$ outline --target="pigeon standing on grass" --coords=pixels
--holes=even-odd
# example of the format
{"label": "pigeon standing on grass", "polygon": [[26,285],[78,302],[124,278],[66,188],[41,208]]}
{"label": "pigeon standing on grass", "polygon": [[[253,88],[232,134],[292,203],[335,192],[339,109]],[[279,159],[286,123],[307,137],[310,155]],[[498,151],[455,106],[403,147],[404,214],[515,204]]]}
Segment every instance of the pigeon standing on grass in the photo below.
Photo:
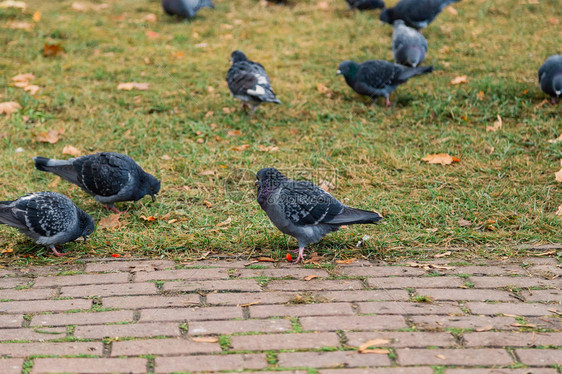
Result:
{"label": "pigeon standing on grass", "polygon": [[251,107],[251,114],[253,114],[258,106],[263,102],[269,102],[278,104],[282,103],[276,97],[274,92],[271,87],[269,78],[263,66],[259,63],[248,60],[243,52],[237,50],[231,53],[231,66],[228,71],[226,78],[230,92],[236,98],[243,101],[243,109],[248,103]]}
{"label": "pigeon standing on grass", "polygon": [[295,237],[298,241],[299,248],[296,263],[303,259],[305,246],[318,241],[327,234],[337,230],[343,225],[376,223],[382,219],[381,215],[375,212],[348,207],[314,184],[310,182],[290,180],[275,168],[265,168],[258,171],[256,184],[258,188],[257,201],[277,228],[284,233]]}
{"label": "pigeon standing on grass", "polygon": [[369,10],[383,8],[385,7],[383,0],[346,0],[347,3],[351,11],[352,10],[356,9],[361,10]]}
{"label": "pigeon standing on grass", "polygon": [[393,24],[394,28],[392,40],[392,49],[394,57],[396,63],[411,67],[417,67],[424,60],[428,47],[427,41],[423,35],[413,28],[406,26],[403,20],[397,20]]}
{"label": "pigeon standing on grass", "polygon": [[122,154],[110,152],[103,152],[65,160],[58,160],[41,157],[34,157],[35,166],[38,170],[53,173],[78,186],[84,191],[94,197],[96,201],[106,205],[106,208],[119,213],[113,203],[124,201],[136,201],[149,194],[155,201],[155,194],[159,192],[161,183],[153,176],[147,173],[131,158]]}
{"label": "pigeon standing on grass", "polygon": [[398,85],[404,83],[411,77],[432,72],[433,66],[412,68],[381,60],[370,60],[360,64],[352,61],[345,61],[340,64],[337,73],[343,75],[348,85],[359,94],[368,96],[373,99],[372,106],[378,97],[385,97],[387,108],[391,105],[389,98],[390,93],[394,91]]}
{"label": "pigeon standing on grass", "polygon": [[384,9],[380,15],[380,20],[385,23],[393,24],[394,21],[400,19],[404,21],[409,26],[418,29],[427,27],[444,8],[449,5],[460,0],[402,0],[393,7]]}
{"label": "pigeon standing on grass", "polygon": [[215,8],[211,0],[162,0],[162,6],[165,12],[170,15],[175,15],[185,19],[190,19],[194,17],[201,8],[205,7],[210,8]]}
{"label": "pigeon standing on grass", "polygon": [[562,97],[562,55],[553,55],[548,57],[538,71],[539,83],[542,91],[551,96],[551,103],[556,105],[556,98]]}
{"label": "pigeon standing on grass", "polygon": [[75,240],[80,237],[86,239],[94,230],[94,219],[79,208],[66,196],[53,192],[38,192],[23,196],[13,201],[0,201],[0,223],[17,228],[24,234],[36,241],[37,244],[44,245],[51,249],[57,257],[64,256],[55,247]]}

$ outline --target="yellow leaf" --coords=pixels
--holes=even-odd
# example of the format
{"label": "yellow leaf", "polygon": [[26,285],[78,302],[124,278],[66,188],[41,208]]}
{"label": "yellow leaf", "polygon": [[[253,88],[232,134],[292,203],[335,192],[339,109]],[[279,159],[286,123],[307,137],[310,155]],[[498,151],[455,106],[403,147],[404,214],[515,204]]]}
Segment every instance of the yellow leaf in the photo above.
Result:
{"label": "yellow leaf", "polygon": [[32,19],[35,22],[39,22],[41,19],[41,12],[38,10],[33,14]]}
{"label": "yellow leaf", "polygon": [[77,157],[81,156],[81,151],[78,149],[70,145],[67,145],[63,148],[62,153],[62,154],[67,155],[71,155],[75,157]]}
{"label": "yellow leaf", "polygon": [[243,151],[249,148],[251,146],[248,144],[242,144],[244,145],[237,146],[233,148],[233,150],[238,151]]}
{"label": "yellow leaf", "polygon": [[438,153],[440,154],[431,154],[426,156],[421,160],[427,162],[430,164],[435,164],[448,165],[453,163],[454,162],[459,162],[460,160],[459,158],[453,157],[447,154],[443,153]]}
{"label": "yellow leaf", "polygon": [[453,79],[450,83],[453,85],[458,85],[463,83],[467,83],[467,76],[465,75],[461,76],[458,76]]}
{"label": "yellow leaf", "polygon": [[98,224],[99,229],[100,228],[116,228],[120,226],[121,224],[120,219],[121,213],[117,213],[115,214],[110,214],[109,216],[101,218]]}
{"label": "yellow leaf", "polygon": [[134,90],[132,89],[141,90],[148,90],[149,86],[149,83],[148,83],[126,82],[128,83],[119,83],[117,87],[118,90]]}
{"label": "yellow leaf", "polygon": [[486,131],[489,132],[494,132],[502,128],[503,122],[500,116],[498,115],[497,114],[497,119],[492,126],[486,126]]}
{"label": "yellow leaf", "polygon": [[16,102],[3,102],[1,103],[0,104],[0,114],[5,114],[9,116],[14,112],[22,108],[20,104]]}
{"label": "yellow leaf", "polygon": [[206,343],[214,343],[218,342],[218,337],[195,337],[191,339],[195,342]]}

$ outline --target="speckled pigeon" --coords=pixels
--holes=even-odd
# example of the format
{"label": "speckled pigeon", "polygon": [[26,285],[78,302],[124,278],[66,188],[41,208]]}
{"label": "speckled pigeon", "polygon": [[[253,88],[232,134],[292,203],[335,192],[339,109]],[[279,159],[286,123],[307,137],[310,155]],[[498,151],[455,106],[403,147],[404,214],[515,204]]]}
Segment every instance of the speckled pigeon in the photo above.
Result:
{"label": "speckled pigeon", "polygon": [[0,223],[17,228],[23,233],[34,240],[37,244],[44,245],[51,249],[57,257],[65,255],[57,251],[55,245],[61,245],[81,237],[85,240],[94,230],[94,219],[79,208],[67,197],[55,192],[38,192],[23,196],[13,201],[0,201]]}
{"label": "speckled pigeon", "polygon": [[274,92],[271,87],[269,78],[263,66],[259,63],[248,60],[243,52],[237,50],[231,53],[231,66],[228,71],[226,78],[230,92],[236,98],[243,101],[243,109],[248,103],[251,107],[252,116],[256,109],[262,102],[281,103],[276,97]]}
{"label": "speckled pigeon", "polygon": [[444,8],[449,5],[460,0],[402,0],[393,7],[384,9],[380,15],[380,21],[391,24],[396,20],[400,19],[404,20],[407,25],[414,28],[419,29],[427,27]]}
{"label": "speckled pigeon", "polygon": [[136,201],[149,194],[155,201],[155,195],[160,189],[160,181],[153,176],[147,173],[130,157],[122,154],[110,152],[103,152],[95,154],[83,156],[66,160],[58,160],[39,157],[34,158],[35,166],[39,170],[53,173],[70,182],[77,185],[84,191],[94,197],[96,201],[105,204],[107,208],[115,212],[119,212],[113,203],[124,201]]}
{"label": "speckled pigeon", "polygon": [[343,225],[376,223],[382,219],[381,215],[375,212],[348,207],[326,192],[311,182],[290,180],[275,168],[265,168],[258,171],[256,184],[258,188],[257,201],[273,223],[281,231],[296,238],[299,246],[296,263],[303,259],[305,246],[318,241],[327,234],[337,230]]}
{"label": "speckled pigeon", "polygon": [[215,8],[211,0],[162,0],[162,6],[165,12],[170,15],[176,15],[182,18],[186,19],[190,19],[194,17],[201,8],[205,7],[210,8]]}
{"label": "speckled pigeon", "polygon": [[548,57],[538,71],[539,83],[542,91],[551,96],[551,103],[556,104],[556,98],[560,98],[562,95],[562,55],[553,55]]}
{"label": "speckled pigeon", "polygon": [[368,96],[373,99],[372,106],[378,97],[385,97],[387,108],[391,105],[389,98],[390,93],[394,91],[398,85],[404,83],[411,77],[431,72],[433,68],[432,66],[412,68],[386,61],[380,60],[370,60],[360,64],[353,61],[345,61],[340,64],[337,73],[343,75],[347,84],[359,94]]}
{"label": "speckled pigeon", "polygon": [[392,49],[394,57],[396,63],[412,67],[416,67],[424,60],[428,47],[427,41],[423,35],[413,28],[406,26],[403,20],[396,20],[393,24],[394,28],[392,42]]}
{"label": "speckled pigeon", "polygon": [[385,7],[383,0],[346,0],[346,1],[349,6],[350,10],[358,9],[359,10],[369,10],[383,8]]}

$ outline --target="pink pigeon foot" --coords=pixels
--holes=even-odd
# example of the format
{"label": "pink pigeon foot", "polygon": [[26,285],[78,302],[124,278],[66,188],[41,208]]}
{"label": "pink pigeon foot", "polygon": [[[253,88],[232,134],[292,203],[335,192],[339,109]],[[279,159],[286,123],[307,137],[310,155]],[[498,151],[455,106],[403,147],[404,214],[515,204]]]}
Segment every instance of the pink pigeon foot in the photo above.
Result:
{"label": "pink pigeon foot", "polygon": [[112,206],[104,205],[104,209],[105,207],[106,209],[118,214],[122,213],[124,213],[120,211],[114,206]]}
{"label": "pink pigeon foot", "polygon": [[297,258],[294,262],[296,265],[300,261],[304,262],[304,247],[302,247],[298,249],[298,254]]}
{"label": "pink pigeon foot", "polygon": [[391,103],[388,97],[386,97],[386,108],[389,108],[391,105]]}
{"label": "pink pigeon foot", "polygon": [[551,103],[552,105],[556,105],[556,103],[557,103],[555,98],[553,97],[551,97]]}
{"label": "pink pigeon foot", "polygon": [[55,246],[50,246],[49,248],[54,252],[55,256],[60,257],[67,255],[65,253],[61,253],[56,250]]}

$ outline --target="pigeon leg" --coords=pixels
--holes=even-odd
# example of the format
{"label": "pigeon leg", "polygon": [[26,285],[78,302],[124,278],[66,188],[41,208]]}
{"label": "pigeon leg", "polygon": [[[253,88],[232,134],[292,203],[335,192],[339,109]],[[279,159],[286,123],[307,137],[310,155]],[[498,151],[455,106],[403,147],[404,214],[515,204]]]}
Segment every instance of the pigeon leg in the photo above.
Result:
{"label": "pigeon leg", "polygon": [[304,247],[300,247],[298,250],[298,254],[297,258],[294,263],[297,264],[301,259],[304,263]]}
{"label": "pigeon leg", "polygon": [[385,96],[386,102],[386,108],[389,108],[390,107],[392,103],[390,101],[388,95],[386,98]]}
{"label": "pigeon leg", "polygon": [[551,103],[552,105],[556,105],[556,99],[553,97],[551,97]]}
{"label": "pigeon leg", "polygon": [[105,207],[107,210],[114,211],[112,212],[119,214],[124,212],[119,211],[113,204],[109,205],[104,205],[104,209]]}
{"label": "pigeon leg", "polygon": [[54,252],[55,256],[60,257],[64,256],[65,254],[66,253],[61,253],[57,251],[54,245],[49,246],[49,248]]}

